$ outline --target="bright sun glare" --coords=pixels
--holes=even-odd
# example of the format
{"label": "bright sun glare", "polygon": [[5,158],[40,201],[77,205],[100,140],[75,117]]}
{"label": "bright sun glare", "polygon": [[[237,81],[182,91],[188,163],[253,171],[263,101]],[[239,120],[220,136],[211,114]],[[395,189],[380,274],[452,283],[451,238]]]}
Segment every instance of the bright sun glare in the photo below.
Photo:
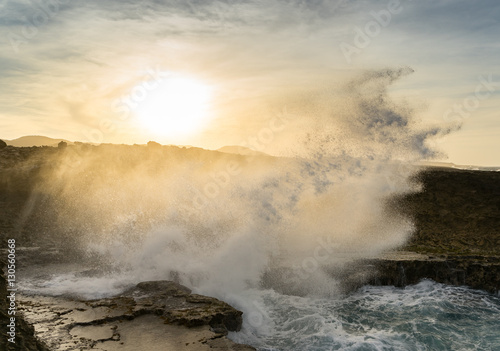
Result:
{"label": "bright sun glare", "polygon": [[154,134],[164,136],[175,140],[175,139],[194,134],[202,130],[208,121],[209,114],[210,90],[208,86],[194,79],[185,77],[167,76],[159,82],[152,82],[146,83],[149,88],[145,97],[142,101],[138,102],[134,111],[141,125]]}

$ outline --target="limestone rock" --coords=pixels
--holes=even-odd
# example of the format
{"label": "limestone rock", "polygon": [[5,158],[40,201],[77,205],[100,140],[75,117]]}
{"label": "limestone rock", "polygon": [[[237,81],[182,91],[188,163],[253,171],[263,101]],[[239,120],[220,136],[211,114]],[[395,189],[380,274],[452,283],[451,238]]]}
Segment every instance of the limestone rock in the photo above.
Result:
{"label": "limestone rock", "polygon": [[21,307],[27,320],[34,325],[37,337],[47,344],[51,349],[64,350],[137,350],[138,340],[142,340],[141,349],[148,350],[180,349],[185,350],[255,350],[250,346],[236,344],[226,337],[228,331],[239,331],[242,323],[242,312],[217,299],[194,294],[186,287],[171,281],[149,281],[140,283],[116,297],[87,301],[58,297],[21,296]]}

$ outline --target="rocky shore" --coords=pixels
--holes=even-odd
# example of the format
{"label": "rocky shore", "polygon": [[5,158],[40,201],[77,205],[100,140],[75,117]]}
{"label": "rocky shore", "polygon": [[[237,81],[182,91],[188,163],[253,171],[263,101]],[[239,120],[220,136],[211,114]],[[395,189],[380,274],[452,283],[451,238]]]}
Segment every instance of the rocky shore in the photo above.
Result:
{"label": "rocky shore", "polygon": [[240,331],[242,323],[242,312],[217,299],[194,294],[187,288],[171,281],[154,281],[140,283],[116,297],[86,301],[62,297],[50,297],[21,295],[20,300],[21,310],[26,321],[35,327],[37,337],[52,350],[121,350],[125,351],[146,350],[229,350],[256,350],[250,346],[237,344],[227,338],[228,331]]}
{"label": "rocky shore", "polygon": [[401,287],[418,283],[421,279],[431,279],[439,283],[458,286],[467,286],[474,289],[484,290],[494,294],[499,294],[500,286],[500,258],[493,256],[483,256],[479,255],[473,256],[461,255],[463,256],[448,256],[444,255],[436,256],[422,254],[417,257],[408,257],[406,252],[397,252],[374,260],[365,262],[367,268],[372,270],[372,277],[369,281],[369,284],[378,285],[390,285]]}
{"label": "rocky shore", "polygon": [[413,180],[423,185],[423,191],[392,200],[392,205],[396,211],[401,212],[413,218],[416,226],[416,231],[408,243],[400,253],[389,254],[382,258],[366,263],[376,268],[376,274],[371,280],[371,284],[377,284],[403,286],[416,283],[425,277],[438,282],[453,285],[463,285],[497,294],[500,289],[500,172],[463,170],[447,168],[429,168],[420,172]]}
{"label": "rocky shore", "polygon": [[[51,297],[19,295],[19,305],[24,319],[19,314],[17,341],[15,345],[7,344],[6,338],[1,338],[0,350],[136,350],[140,349],[155,350],[156,345],[169,345],[171,350],[252,350],[249,346],[235,344],[226,337],[227,332],[240,330],[242,317],[241,312],[218,300],[193,294],[188,289],[172,281],[142,282],[120,295],[104,299],[86,301],[72,297]],[[413,180],[422,184],[424,191],[389,200],[387,205],[392,211],[412,217],[416,226],[416,232],[408,244],[399,251],[380,258],[360,261],[353,266],[360,275],[352,276],[352,269],[334,273],[352,289],[365,283],[401,286],[415,283],[425,278],[452,285],[463,285],[497,294],[500,288],[500,172],[459,170],[446,168],[425,168]],[[65,255],[57,254],[58,238],[50,221],[43,220],[51,210],[43,198],[33,198],[32,192],[41,174],[51,166],[49,160],[68,150],[54,147],[17,148],[9,146],[0,150],[0,235],[5,249],[7,238],[15,238],[20,246],[20,269],[47,263],[69,264],[63,257],[77,258],[78,252],[73,250],[71,242],[65,242]],[[2,298],[1,314],[3,327],[6,323],[6,300]],[[181,159],[186,150],[171,146],[172,153]],[[67,149],[79,147],[87,152],[96,146],[68,146]],[[1,278],[1,295],[6,296],[4,276]],[[41,248],[42,255],[32,255],[30,249]],[[196,152],[212,153],[205,150]]]}
{"label": "rocky shore", "polygon": [[[0,149],[0,238],[2,242],[0,264],[2,273],[0,277],[0,321],[1,327],[0,350],[15,351],[84,350],[189,350],[197,351],[208,350],[255,350],[251,346],[236,344],[226,337],[229,332],[239,331],[242,324],[242,312],[217,299],[190,293],[189,289],[172,281],[142,282],[118,295],[103,299],[89,300],[76,296],[42,296],[16,292],[16,302],[17,306],[15,343],[8,342],[6,329],[9,319],[5,271],[7,252],[7,239],[14,238],[16,242],[16,279],[21,280],[28,272],[48,278],[51,266],[68,267],[98,266],[99,262],[93,261],[72,247],[72,242],[58,241],[63,237],[47,215],[52,209],[47,208],[47,202],[36,194],[36,186],[43,174],[62,153],[66,152],[65,148],[49,147],[16,147],[8,146]],[[93,146],[81,144],[81,150],[92,151]],[[175,153],[181,148],[172,147]]]}
{"label": "rocky shore", "polygon": [[0,271],[0,319],[1,327],[0,329],[2,337],[0,339],[0,350],[13,351],[23,351],[27,350],[32,351],[50,351],[45,344],[35,337],[35,328],[18,315],[16,317],[16,343],[9,343],[7,335],[8,329],[7,325],[10,324],[10,315],[8,315],[7,282],[4,273],[5,261],[0,260],[0,265],[2,269]]}
{"label": "rocky shore", "polygon": [[[118,296],[95,300],[86,300],[65,296],[53,297],[16,293],[17,312],[15,316],[15,343],[10,343],[6,337],[1,338],[0,349],[8,351],[91,350],[122,351],[149,350],[153,351],[174,350],[200,351],[207,350],[234,351],[256,350],[250,346],[237,344],[227,338],[228,331],[240,331],[242,323],[242,312],[217,299],[194,294],[187,288],[172,281],[141,282]],[[6,299],[2,299],[1,310],[2,335],[6,335],[5,327],[8,320]],[[1,274],[1,296],[7,296],[5,276]]]}

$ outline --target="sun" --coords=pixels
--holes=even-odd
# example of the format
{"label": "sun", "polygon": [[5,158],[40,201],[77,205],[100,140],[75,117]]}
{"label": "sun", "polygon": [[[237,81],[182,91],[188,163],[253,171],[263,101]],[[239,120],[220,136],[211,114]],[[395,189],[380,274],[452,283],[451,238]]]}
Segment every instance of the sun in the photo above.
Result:
{"label": "sun", "polygon": [[209,120],[209,114],[211,95],[211,90],[209,86],[193,78],[169,75],[158,81],[154,81],[143,83],[145,92],[144,98],[137,102],[134,108],[134,112],[141,126],[145,128],[149,133],[163,137],[167,137],[171,140],[178,140],[184,137],[199,133],[205,127]]}

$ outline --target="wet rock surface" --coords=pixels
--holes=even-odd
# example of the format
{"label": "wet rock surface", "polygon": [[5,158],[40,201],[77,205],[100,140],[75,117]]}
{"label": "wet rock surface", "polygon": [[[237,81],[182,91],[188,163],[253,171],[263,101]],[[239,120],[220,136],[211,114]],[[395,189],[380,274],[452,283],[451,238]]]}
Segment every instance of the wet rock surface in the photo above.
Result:
{"label": "wet rock surface", "polygon": [[15,335],[15,343],[9,342],[7,334],[8,329],[7,326],[12,316],[7,313],[8,309],[7,305],[8,299],[4,298],[7,296],[7,284],[4,273],[5,262],[0,259],[0,265],[2,269],[0,271],[0,296],[2,297],[0,300],[0,321],[1,325],[0,329],[2,337],[0,339],[0,350],[11,351],[50,351],[45,344],[35,337],[35,331],[32,325],[28,323],[18,314],[15,315],[16,334]]}
{"label": "wet rock surface", "polygon": [[[338,283],[338,291],[342,294],[349,294],[367,284],[374,285],[389,285],[399,287],[416,284],[425,279],[430,279],[443,284],[458,286],[465,286],[475,289],[484,290],[490,293],[499,294],[500,288],[500,257],[488,256],[435,256],[402,251],[403,252],[391,252],[379,257],[367,259],[345,261],[343,265],[338,263],[332,266],[323,267],[324,272]],[[303,285],[297,282],[297,272],[288,267],[282,267],[266,272],[263,277],[263,288],[272,288],[282,293],[303,296],[309,291],[303,289]]]}
{"label": "wet rock surface", "polygon": [[423,256],[417,259],[407,259],[400,257],[396,254],[391,257],[376,259],[365,263],[373,272],[369,283],[375,285],[393,285],[398,287],[402,287],[417,283],[423,279],[431,279],[437,282],[450,285],[461,286],[467,286],[474,289],[478,289],[487,291],[491,293],[498,294],[500,290],[500,257],[486,256]]}
{"label": "wet rock surface", "polygon": [[115,297],[86,301],[73,298],[19,295],[20,309],[26,321],[34,326],[36,336],[52,350],[209,350],[255,350],[251,347],[234,343],[226,337],[228,331],[239,331],[242,323],[242,313],[223,302],[213,298],[192,294],[188,288],[171,281],[143,282]]}

